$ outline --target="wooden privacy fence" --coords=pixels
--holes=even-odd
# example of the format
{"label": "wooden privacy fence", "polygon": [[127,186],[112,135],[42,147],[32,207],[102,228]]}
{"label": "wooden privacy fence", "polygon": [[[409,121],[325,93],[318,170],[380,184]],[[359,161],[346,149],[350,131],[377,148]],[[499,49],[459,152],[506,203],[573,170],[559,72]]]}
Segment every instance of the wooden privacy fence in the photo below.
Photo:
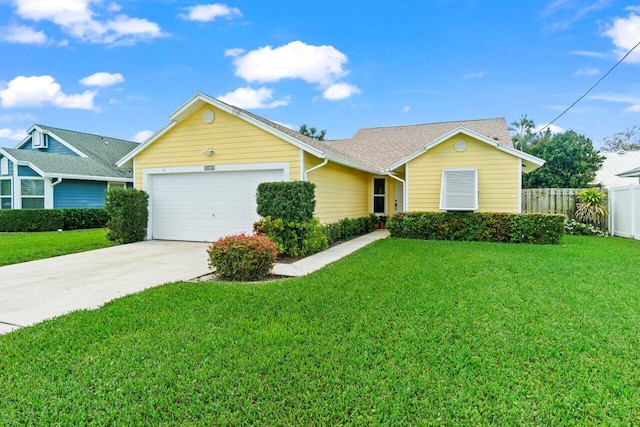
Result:
{"label": "wooden privacy fence", "polygon": [[[574,218],[576,207],[577,194],[584,189],[572,188],[547,188],[543,189],[522,189],[521,208],[521,212],[558,214],[562,214],[566,215],[570,218]],[[599,226],[603,230],[608,230],[608,221],[604,220]],[[601,191],[607,192],[607,188]]]}
{"label": "wooden privacy fence", "polygon": [[640,239],[640,185],[636,184],[627,186],[610,188],[609,195],[610,228],[612,235],[630,238]]}
{"label": "wooden privacy fence", "polygon": [[576,207],[576,196],[581,189],[567,188],[547,188],[543,189],[522,189],[522,212],[558,214],[564,214],[573,219]]}

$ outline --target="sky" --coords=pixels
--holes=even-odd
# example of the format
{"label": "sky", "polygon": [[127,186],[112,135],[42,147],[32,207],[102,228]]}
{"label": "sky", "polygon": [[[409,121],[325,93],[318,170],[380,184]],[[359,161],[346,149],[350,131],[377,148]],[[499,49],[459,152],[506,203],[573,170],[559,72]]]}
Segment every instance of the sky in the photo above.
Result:
{"label": "sky", "polygon": [[[296,130],[303,124],[327,131],[326,139],[348,139],[360,128],[504,117],[511,124],[525,114],[539,126],[547,124],[579,98],[640,41],[640,2],[611,0],[467,1],[445,0],[350,0],[298,1],[230,0],[225,2],[154,0],[0,0],[0,147],[17,146],[32,125],[38,124],[142,142],[169,122],[169,115],[199,91]],[[640,124],[640,46],[583,99],[552,125],[555,132],[571,130],[588,136],[599,149],[602,139]]]}

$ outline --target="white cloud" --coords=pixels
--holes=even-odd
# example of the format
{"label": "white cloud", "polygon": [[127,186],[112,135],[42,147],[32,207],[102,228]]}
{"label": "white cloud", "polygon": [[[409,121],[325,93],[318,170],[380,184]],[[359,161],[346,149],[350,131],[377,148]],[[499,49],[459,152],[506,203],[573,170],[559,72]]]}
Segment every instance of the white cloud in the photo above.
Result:
{"label": "white cloud", "polygon": [[44,105],[51,105],[62,108],[90,110],[94,108],[93,101],[97,93],[96,91],[86,91],[81,94],[74,94],[68,95],[62,92],[60,84],[55,81],[53,77],[45,75],[46,76],[19,76],[10,81],[4,89],[0,89],[0,97],[1,105],[6,108],[17,107],[38,107]]}
{"label": "white cloud", "polygon": [[640,112],[640,96],[636,96],[625,94],[620,94],[608,92],[593,95],[588,98],[592,99],[625,104],[631,104],[622,110],[624,112]]}
{"label": "white cloud", "polygon": [[0,138],[9,139],[11,140],[20,141],[26,137],[27,135],[26,131],[23,129],[18,129],[0,128]]}
{"label": "white cloud", "polygon": [[408,113],[409,112],[411,107],[409,106],[404,106],[403,108],[403,112],[406,113]]}
{"label": "white cloud", "polygon": [[571,55],[585,56],[588,57],[602,59],[607,57],[608,55],[604,53],[591,51],[581,51],[577,50],[579,51],[569,51],[568,53]]}
{"label": "white cloud", "polygon": [[236,68],[236,75],[249,82],[276,82],[283,79],[301,79],[309,83],[316,83],[327,87],[346,75],[347,71],[343,68],[347,61],[346,55],[331,46],[318,46],[308,45],[300,41],[295,41],[288,44],[275,48],[267,46],[248,52],[242,55],[236,54],[233,61]]}
{"label": "white cloud", "polygon": [[552,124],[550,125],[541,125],[537,126],[534,128],[534,132],[537,133],[544,129],[545,129],[546,132],[547,127],[553,134],[561,133],[565,132],[565,129],[556,125]]}
{"label": "white cloud", "polygon": [[600,74],[600,70],[598,68],[588,67],[583,67],[579,69],[572,75],[577,76],[593,76],[598,75]]}
{"label": "white cloud", "polygon": [[22,25],[11,25],[13,26],[0,27],[0,39],[9,43],[28,44],[34,44],[39,45],[47,43],[47,37],[43,31],[37,31],[30,27]]}
{"label": "white cloud", "polygon": [[241,17],[242,15],[240,9],[234,7],[230,7],[224,4],[217,3],[215,4],[210,4],[198,5],[187,8],[188,13],[178,15],[182,18],[189,20],[203,22],[211,22],[218,18],[222,18],[231,19],[235,17]]}
{"label": "white cloud", "polygon": [[288,104],[289,100],[288,98],[280,100],[273,100],[273,89],[263,87],[258,89],[254,89],[247,87],[239,88],[234,91],[218,97],[218,99],[226,103],[243,109],[254,108],[274,108]]}
{"label": "white cloud", "polygon": [[151,136],[154,134],[151,130],[144,130],[138,132],[133,136],[132,141],[141,143],[145,141]]}
{"label": "white cloud", "polygon": [[124,81],[123,74],[117,73],[97,72],[80,80],[80,84],[87,86],[99,86],[104,87],[113,85]]}
{"label": "white cloud", "polygon": [[273,122],[285,127],[289,129],[294,130],[293,126],[292,124],[284,123],[276,121],[273,121]]}
{"label": "white cloud", "polygon": [[[95,0],[76,0],[54,1],[32,0],[15,0],[16,10],[17,15],[26,20],[38,21],[50,21],[57,25],[67,34],[80,40],[94,43],[117,44],[131,44],[137,41],[154,39],[165,35],[157,24],[146,19],[132,18],[122,14],[108,17],[103,20],[97,20],[95,16],[111,15],[119,11],[121,7],[113,2],[103,7],[101,1]],[[90,6],[101,7],[104,8],[95,12]]]}
{"label": "white cloud", "polygon": [[485,72],[471,72],[473,73],[469,73],[463,76],[463,79],[479,79],[484,77],[485,76]]}
{"label": "white cloud", "polygon": [[[607,30],[603,32],[604,36],[611,38],[613,43],[616,47],[615,52],[621,57],[624,55],[637,44],[639,40],[638,37],[640,34],[640,16],[632,13],[626,18],[616,18],[611,25],[608,26]],[[626,60],[629,62],[640,63],[640,50],[637,49],[629,55]]]}
{"label": "white cloud", "polygon": [[328,100],[340,100],[348,98],[355,94],[359,94],[361,91],[356,86],[344,83],[335,83],[324,91],[322,97]]}
{"label": "white cloud", "polygon": [[227,57],[225,56],[235,57],[240,55],[245,52],[245,50],[240,48],[230,48],[232,49],[226,49],[224,52],[224,56]]}
{"label": "white cloud", "polygon": [[26,113],[28,114],[4,114],[0,115],[0,123],[4,123],[25,122],[34,122],[37,117],[32,114]]}

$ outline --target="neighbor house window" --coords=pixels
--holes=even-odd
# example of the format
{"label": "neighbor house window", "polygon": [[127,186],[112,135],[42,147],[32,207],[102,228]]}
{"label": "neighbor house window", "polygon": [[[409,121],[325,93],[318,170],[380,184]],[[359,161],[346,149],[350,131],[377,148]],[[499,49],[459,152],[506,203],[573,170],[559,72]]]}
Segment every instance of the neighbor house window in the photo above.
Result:
{"label": "neighbor house window", "polygon": [[386,180],[383,178],[374,178],[373,187],[373,212],[376,214],[386,214]]}
{"label": "neighbor house window", "polygon": [[21,179],[21,191],[22,209],[40,209],[44,208],[44,180],[40,179]]}
{"label": "neighbor house window", "polygon": [[478,211],[478,169],[444,169],[442,175],[441,190],[440,209],[450,211]]}
{"label": "neighbor house window", "polygon": [[118,187],[121,188],[126,188],[126,183],[122,182],[108,182],[108,188]]}
{"label": "neighbor house window", "polygon": [[12,209],[12,181],[9,179],[0,180],[0,209]]}

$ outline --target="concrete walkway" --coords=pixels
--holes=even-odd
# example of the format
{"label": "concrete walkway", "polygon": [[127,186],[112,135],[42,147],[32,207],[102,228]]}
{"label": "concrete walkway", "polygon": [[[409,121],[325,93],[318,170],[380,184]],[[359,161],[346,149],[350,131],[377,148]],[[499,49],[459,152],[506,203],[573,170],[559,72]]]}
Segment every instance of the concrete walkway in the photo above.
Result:
{"label": "concrete walkway", "polygon": [[[114,299],[162,284],[178,281],[187,281],[210,274],[206,249],[209,243],[180,242],[152,240],[24,263],[0,267],[0,334],[8,332],[81,309],[95,309]],[[313,255],[291,264],[275,264],[272,274],[294,277],[306,275],[363,247],[376,240],[388,237],[387,230],[379,230],[335,246],[323,252]]]}
{"label": "concrete walkway", "polygon": [[303,276],[319,269],[330,263],[342,258],[347,255],[377,240],[385,238],[389,236],[388,230],[376,230],[376,231],[337,245],[324,251],[305,258],[291,264],[276,264],[271,273],[283,276],[296,277]]}

